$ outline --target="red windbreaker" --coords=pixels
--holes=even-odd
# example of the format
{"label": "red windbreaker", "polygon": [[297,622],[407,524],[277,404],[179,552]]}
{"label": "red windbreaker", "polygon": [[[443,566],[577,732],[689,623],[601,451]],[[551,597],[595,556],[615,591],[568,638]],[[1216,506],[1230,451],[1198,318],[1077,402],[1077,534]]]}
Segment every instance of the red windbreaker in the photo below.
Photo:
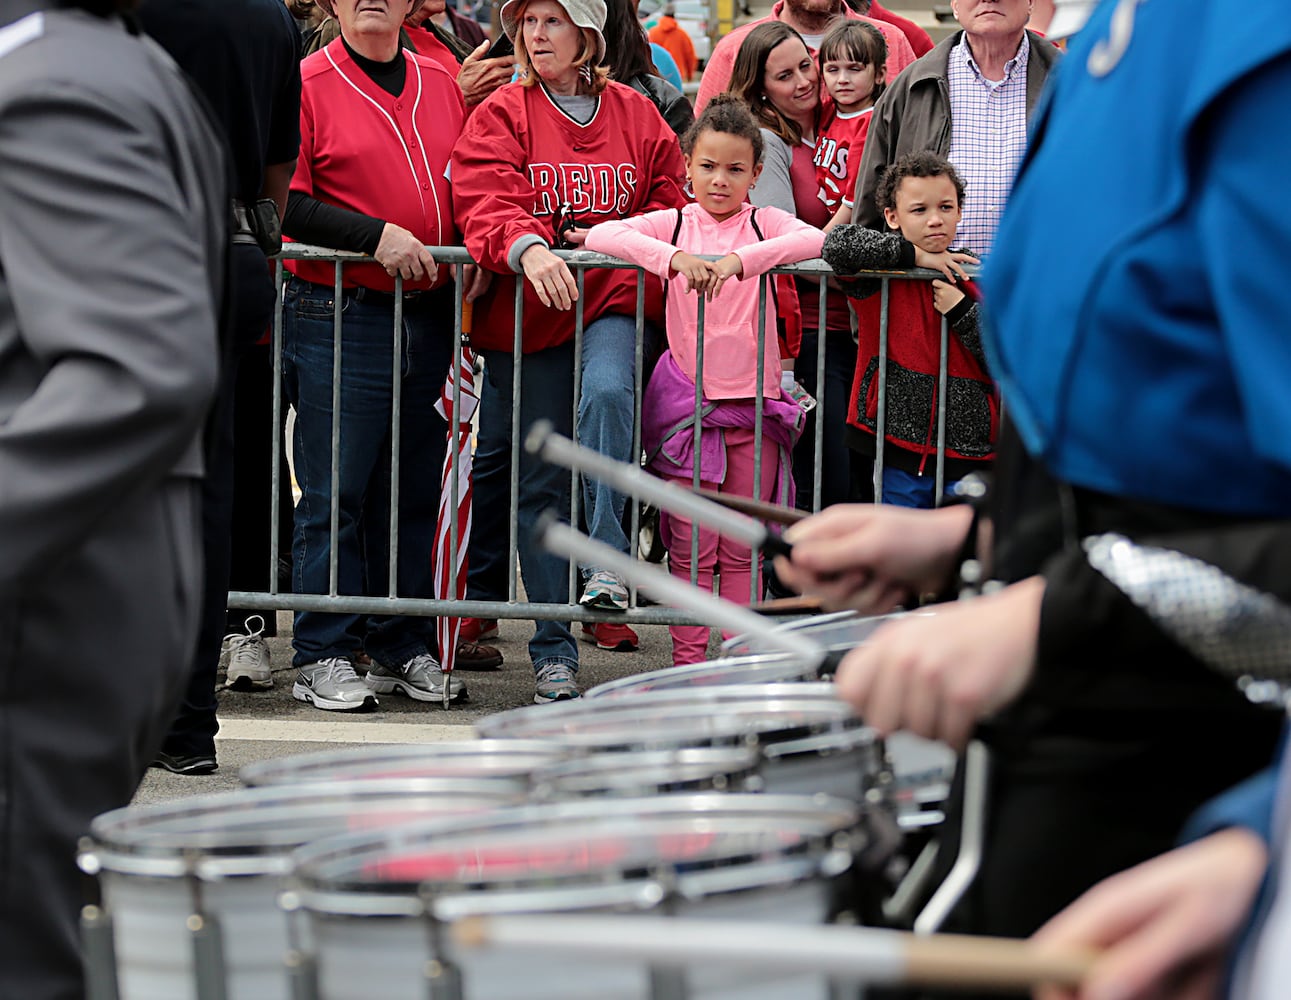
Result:
{"label": "red windbreaker", "polygon": [[[475,260],[499,276],[473,309],[472,345],[482,349],[511,350],[514,343],[514,275],[508,264],[508,252],[517,240],[532,233],[553,246],[560,217],[572,213],[578,227],[684,205],[684,165],[677,139],[648,98],[623,85],[609,83],[590,122],[581,126],[560,109],[542,87],[513,83],[499,89],[476,108],[453,152],[451,170],[454,212],[462,227],[466,247]],[[629,270],[587,269],[583,296],[585,324],[605,314],[634,315],[636,305],[636,272]],[[524,284],[523,351],[528,354],[573,339],[576,311],[560,311],[543,306],[528,281]],[[662,287],[657,278],[645,277],[647,319],[662,322]]]}

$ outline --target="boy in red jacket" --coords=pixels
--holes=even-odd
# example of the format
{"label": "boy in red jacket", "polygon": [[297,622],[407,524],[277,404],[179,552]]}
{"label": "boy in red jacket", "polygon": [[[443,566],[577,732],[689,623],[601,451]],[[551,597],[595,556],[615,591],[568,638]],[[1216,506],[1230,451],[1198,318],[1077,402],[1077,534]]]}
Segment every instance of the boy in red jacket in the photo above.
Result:
{"label": "boy in red jacket", "polygon": [[[970,254],[952,249],[962,210],[964,187],[952,164],[935,154],[922,151],[904,156],[886,170],[875,197],[891,232],[885,234],[856,225],[838,226],[826,237],[822,257],[841,275],[918,266],[943,271],[948,281],[890,280],[888,295],[888,332],[883,430],[884,442],[882,483],[875,486],[876,499],[903,506],[929,508],[937,505],[936,475],[939,428],[941,335],[943,316],[947,326],[944,489],[993,458],[998,421],[998,396],[987,369],[979,333],[976,285],[969,281],[961,265],[977,262]],[[874,459],[879,425],[881,278],[843,280],[859,319],[859,350],[848,412],[847,443],[859,453]]]}

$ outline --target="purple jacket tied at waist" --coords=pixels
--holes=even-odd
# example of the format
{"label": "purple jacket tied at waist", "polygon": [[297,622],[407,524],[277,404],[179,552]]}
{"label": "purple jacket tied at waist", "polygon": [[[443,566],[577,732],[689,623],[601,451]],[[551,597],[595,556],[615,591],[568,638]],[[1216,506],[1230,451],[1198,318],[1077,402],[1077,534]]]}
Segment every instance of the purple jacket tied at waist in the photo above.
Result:
{"label": "purple jacket tied at waist", "polygon": [[[681,371],[669,351],[664,351],[645,391],[642,410],[642,441],[647,457],[646,467],[660,476],[693,476],[695,445],[695,384]],[[754,428],[755,408],[753,399],[711,401],[706,398],[701,403],[700,465],[702,479],[711,482],[722,482],[727,474],[723,428]],[[773,502],[792,507],[795,490],[789,453],[803,431],[806,413],[796,404],[785,400],[764,398],[763,435],[777,446],[778,459]],[[767,378],[779,378],[779,372],[767,372]]]}

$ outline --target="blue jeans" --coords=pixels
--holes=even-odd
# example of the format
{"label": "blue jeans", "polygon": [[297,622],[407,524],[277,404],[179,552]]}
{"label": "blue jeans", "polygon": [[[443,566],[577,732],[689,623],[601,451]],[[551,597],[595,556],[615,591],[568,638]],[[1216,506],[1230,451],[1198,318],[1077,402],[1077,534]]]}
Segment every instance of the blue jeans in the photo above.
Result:
{"label": "blue jeans", "polygon": [[[936,480],[935,471],[920,475],[899,469],[889,467],[885,467],[883,474],[882,491],[882,503],[909,508],[931,509],[936,506]],[[943,494],[949,494],[957,481],[946,480],[943,485]]]}
{"label": "blue jeans", "polygon": [[[491,524],[495,530],[476,530],[471,540],[469,594],[472,599],[505,600],[507,532],[503,527],[508,512],[514,360],[510,352],[484,351],[485,369],[474,470],[475,517],[477,525]],[[635,324],[633,318],[610,314],[587,325],[584,332],[582,364],[582,397],[577,418],[580,443],[622,461],[630,461],[634,412]],[[570,472],[534,459],[521,448],[519,473],[518,554],[527,597],[535,603],[567,603],[569,562],[552,555],[533,542],[533,530],[543,511],[550,509],[567,521],[570,504]],[[524,355],[521,378],[520,441],[537,420],[546,419],[564,436],[572,434],[574,349],[572,342]],[[583,484],[584,512],[592,537],[626,553],[629,546],[621,521],[625,502],[622,496],[593,482]],[[567,622],[539,621],[528,649],[535,669],[556,661],[577,667],[578,651]]]}
{"label": "blue jeans", "polygon": [[[820,468],[822,477],[821,508],[849,500],[851,454],[843,436],[857,349],[848,330],[826,330],[826,348],[824,400],[808,417],[801,437],[793,450],[793,466],[797,489],[796,506],[804,511],[812,508],[815,469]],[[820,400],[821,393],[816,381],[819,345],[818,330],[803,330],[800,352],[795,362],[796,378],[808,392]],[[816,420],[825,420],[821,456],[815,454]]]}
{"label": "blue jeans", "polygon": [[[360,302],[347,293],[342,300],[342,347],[337,560],[340,595],[387,596],[389,557],[393,342],[393,307],[387,303]],[[402,334],[397,589],[400,597],[433,597],[433,548],[447,427],[433,407],[451,365],[451,289],[411,299],[405,305]],[[296,508],[293,544],[293,590],[298,593],[328,593],[329,579],[333,330],[332,288],[292,279],[285,290],[283,361],[284,391],[297,412],[294,436],[295,472],[302,496]],[[302,612],[295,616],[293,645],[297,667],[331,657],[350,657],[360,648],[382,665],[394,666],[435,648],[433,618]]]}

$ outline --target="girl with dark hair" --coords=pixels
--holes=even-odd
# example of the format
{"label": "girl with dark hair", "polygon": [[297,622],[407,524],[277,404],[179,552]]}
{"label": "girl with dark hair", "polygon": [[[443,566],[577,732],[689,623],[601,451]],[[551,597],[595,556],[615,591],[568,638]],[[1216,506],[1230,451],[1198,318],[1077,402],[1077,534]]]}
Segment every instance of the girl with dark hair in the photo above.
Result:
{"label": "girl with dark hair", "polygon": [[[735,280],[759,276],[772,267],[819,256],[823,233],[775,207],[754,209],[745,199],[761,172],[762,132],[744,103],[731,95],[718,95],[681,140],[695,203],[596,226],[588,235],[586,248],[613,254],[650,270],[671,283],[666,296],[668,349],[657,364],[646,391],[642,411],[642,439],[654,473],[690,487],[698,467],[700,483],[714,491],[784,503],[792,494],[790,451],[805,422],[802,410],[780,392],[781,361],[771,294],[766,295],[759,310],[761,281]],[[710,591],[718,574],[720,595],[738,603],[748,602],[752,591],[751,549],[708,530],[698,530],[697,559],[692,568],[693,523],[667,515],[661,523],[672,573]],[[710,633],[706,627],[672,626],[674,664],[696,663],[705,659]],[[764,411],[761,441],[754,440],[757,406]],[[696,429],[696,385],[702,386],[702,416]],[[698,324],[699,297],[707,298],[703,329]],[[697,345],[702,336],[705,362],[699,365]],[[698,255],[722,255],[713,263]]]}
{"label": "girl with dark hair", "polygon": [[815,152],[815,160],[820,199],[833,214],[826,231],[841,223],[850,222],[853,208],[852,199],[865,140],[875,104],[885,89],[887,46],[882,34],[873,26],[858,20],[843,20],[830,30],[822,41],[818,56],[823,83],[832,101],[832,106],[823,118]]}

